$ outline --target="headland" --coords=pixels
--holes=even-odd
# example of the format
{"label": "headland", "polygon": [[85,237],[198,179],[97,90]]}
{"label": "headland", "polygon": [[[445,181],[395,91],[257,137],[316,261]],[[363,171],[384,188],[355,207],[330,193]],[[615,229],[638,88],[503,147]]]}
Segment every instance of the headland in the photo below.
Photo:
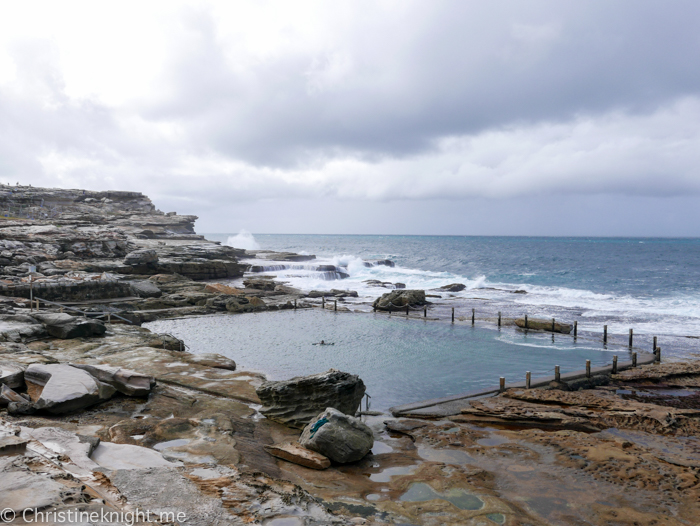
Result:
{"label": "headland", "polygon": [[[317,403],[330,404],[346,415],[355,413],[365,391],[360,379],[340,372],[307,371],[310,376],[286,382],[267,382],[262,374],[238,370],[234,359],[215,354],[187,352],[187,340],[141,328],[142,323],[165,318],[322,307],[333,311],[351,291],[317,292],[299,290],[264,276],[265,261],[312,264],[313,256],[287,253],[249,252],[206,240],[194,232],[195,217],[159,212],[147,197],[137,192],[102,192],[5,186],[0,191],[0,384],[0,505],[15,524],[39,521],[41,512],[107,513],[109,520],[92,522],[123,524],[129,516],[141,523],[218,524],[258,523],[284,525],[349,524],[550,524],[691,525],[700,513],[700,362],[655,363],[595,374],[585,380],[563,376],[538,387],[508,386],[489,397],[454,399],[448,412],[427,407],[404,408],[399,417],[360,411],[357,419],[371,430],[371,451],[358,459],[289,448],[299,440],[313,448],[311,439],[334,415],[316,419]],[[374,304],[381,312],[422,314],[426,294],[398,289]],[[330,441],[341,450],[345,440],[337,436]],[[318,272],[341,273],[342,269],[319,268]],[[348,426],[366,433],[353,418]]]}

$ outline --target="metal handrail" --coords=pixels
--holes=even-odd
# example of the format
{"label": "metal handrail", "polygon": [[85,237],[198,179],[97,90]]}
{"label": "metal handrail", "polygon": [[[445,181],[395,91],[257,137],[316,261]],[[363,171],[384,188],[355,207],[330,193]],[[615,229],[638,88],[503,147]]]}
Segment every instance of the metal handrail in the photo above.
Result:
{"label": "metal handrail", "polygon": [[132,321],[113,313],[109,312],[86,312],[76,308],[64,305],[41,298],[35,296],[34,299],[38,301],[41,301],[47,304],[52,305],[58,306],[62,309],[66,309],[77,312],[81,314],[85,317],[89,316],[94,317],[105,316],[114,317],[124,321],[130,324],[135,324]]}

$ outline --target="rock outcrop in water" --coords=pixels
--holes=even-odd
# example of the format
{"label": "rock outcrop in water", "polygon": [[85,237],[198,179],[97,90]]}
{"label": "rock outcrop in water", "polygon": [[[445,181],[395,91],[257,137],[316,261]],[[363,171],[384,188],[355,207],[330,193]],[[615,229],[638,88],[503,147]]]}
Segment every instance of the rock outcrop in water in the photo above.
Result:
{"label": "rock outcrop in water", "polygon": [[373,306],[374,309],[384,311],[390,311],[405,310],[406,307],[415,307],[422,306],[427,304],[424,290],[399,289],[382,295],[382,296],[374,301]]}
{"label": "rock outcrop in water", "polygon": [[462,291],[466,289],[466,285],[459,283],[454,283],[452,284],[446,285],[439,287],[439,291],[440,290],[448,292],[458,292]]}
{"label": "rock outcrop in water", "polygon": [[524,318],[519,318],[515,320],[515,324],[519,327],[534,330],[540,330],[559,333],[568,334],[572,331],[572,325],[555,321],[553,324],[551,319],[527,318],[527,326]]}
{"label": "rock outcrop in water", "polygon": [[326,372],[314,375],[293,378],[289,380],[265,382],[255,390],[263,405],[259,411],[269,419],[296,428],[303,428],[321,412],[330,406],[346,414],[353,415],[358,409],[365,392],[365,385],[358,376],[332,369]]}
{"label": "rock outcrop in water", "polygon": [[372,430],[359,419],[348,415],[329,407],[306,426],[299,440],[301,446],[321,454],[334,462],[341,463],[355,462],[363,458],[373,448],[374,438]]}

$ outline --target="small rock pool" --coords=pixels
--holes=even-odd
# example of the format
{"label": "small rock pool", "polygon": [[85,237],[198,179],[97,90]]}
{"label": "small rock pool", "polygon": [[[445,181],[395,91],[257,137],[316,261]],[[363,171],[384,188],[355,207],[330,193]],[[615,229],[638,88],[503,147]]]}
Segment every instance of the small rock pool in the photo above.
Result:
{"label": "small rock pool", "polygon": [[[262,371],[269,379],[277,380],[322,372],[332,368],[360,375],[371,397],[370,409],[385,410],[392,406],[452,395],[483,388],[497,387],[501,375],[509,382],[524,380],[526,370],[534,377],[553,375],[554,365],[560,365],[562,372],[585,369],[585,359],[590,359],[593,366],[610,364],[615,353],[621,362],[629,359],[627,348],[603,349],[601,344],[580,339],[577,343],[568,335],[520,331],[506,326],[500,330],[472,326],[467,322],[433,321],[374,313],[351,313],[301,310],[231,315],[226,314],[158,321],[145,324],[151,331],[171,334],[185,341],[192,353],[219,353],[235,360],[239,370]],[[314,345],[322,340],[333,345]]]}

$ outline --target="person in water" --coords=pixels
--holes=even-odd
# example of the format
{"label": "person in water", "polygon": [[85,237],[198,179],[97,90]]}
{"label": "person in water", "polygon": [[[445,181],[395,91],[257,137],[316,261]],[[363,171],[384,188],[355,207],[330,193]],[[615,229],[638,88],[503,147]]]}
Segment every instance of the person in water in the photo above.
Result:
{"label": "person in water", "polygon": [[317,343],[313,343],[313,345],[334,345],[334,343],[327,343],[323,340],[321,340],[321,341]]}

